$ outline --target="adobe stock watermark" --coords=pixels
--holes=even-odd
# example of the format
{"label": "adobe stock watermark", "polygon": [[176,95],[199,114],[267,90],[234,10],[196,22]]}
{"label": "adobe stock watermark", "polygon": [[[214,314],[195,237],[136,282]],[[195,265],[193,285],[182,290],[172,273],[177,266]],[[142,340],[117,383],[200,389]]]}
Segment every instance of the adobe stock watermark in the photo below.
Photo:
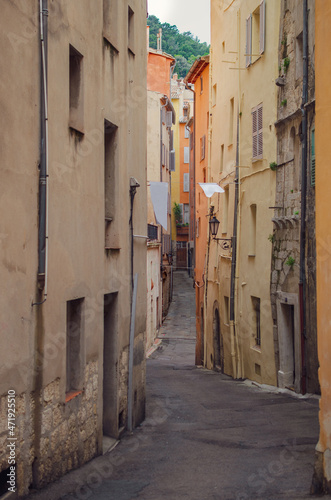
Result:
{"label": "adobe stock watermark", "polygon": [[260,467],[257,471],[249,476],[247,480],[247,486],[244,491],[238,492],[236,495],[235,500],[245,500],[257,497],[259,498],[266,493],[268,486],[276,483],[278,479],[288,472],[289,467],[298,459],[299,454],[296,450],[297,442],[295,438],[292,440],[285,440],[283,443],[282,448],[278,455],[277,459],[271,461],[265,465]]}
{"label": "adobe stock watermark", "polygon": [[[85,481],[78,480],[76,489],[67,496],[70,498],[80,500],[85,500],[89,499],[95,490],[106,480],[111,478],[114,474],[117,468],[124,465],[127,460],[122,456],[118,456],[115,452],[103,456],[103,458],[92,464],[93,470],[87,474]],[[168,408],[169,400],[167,397],[164,403],[161,399],[156,401],[156,406],[152,412],[152,416],[147,418],[143,424],[154,427],[165,423],[171,414],[170,410]],[[128,437],[129,443],[128,451],[125,453],[130,455],[138,451],[141,445],[145,445],[152,442],[152,438],[142,432],[132,436]],[[127,442],[124,446],[128,447]]]}

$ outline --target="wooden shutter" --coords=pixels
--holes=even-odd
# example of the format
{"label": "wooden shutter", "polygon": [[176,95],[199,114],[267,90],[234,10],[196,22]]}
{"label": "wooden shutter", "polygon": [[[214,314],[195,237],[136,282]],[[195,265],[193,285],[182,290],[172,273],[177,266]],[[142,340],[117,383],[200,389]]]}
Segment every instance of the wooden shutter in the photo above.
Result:
{"label": "wooden shutter", "polygon": [[184,147],[184,163],[188,164],[189,162],[189,147]]}
{"label": "wooden shutter", "polygon": [[171,128],[172,126],[172,111],[167,111],[166,116],[166,124],[167,128]]}
{"label": "wooden shutter", "polygon": [[258,107],[257,112],[257,117],[258,135],[257,134],[258,141],[258,158],[263,158],[263,109],[262,104]]}
{"label": "wooden shutter", "polygon": [[315,186],[315,128],[313,128],[311,135],[311,186]]}
{"label": "wooden shutter", "polygon": [[252,14],[250,14],[248,18],[246,20],[246,67],[248,67],[251,65],[252,57]]}
{"label": "wooden shutter", "polygon": [[265,50],[265,32],[266,18],[265,14],[266,10],[266,5],[265,0],[263,0],[260,5],[260,54],[263,54]]}
{"label": "wooden shutter", "polygon": [[183,191],[185,192],[189,192],[189,173],[184,173],[183,176]]}
{"label": "wooden shutter", "polygon": [[168,169],[172,172],[176,171],[175,170],[175,150],[171,150],[170,153],[170,169]]}
{"label": "wooden shutter", "polygon": [[253,160],[262,159],[263,157],[263,105],[261,104],[255,108],[253,108],[252,113],[252,137],[253,149],[252,153],[253,157]]}

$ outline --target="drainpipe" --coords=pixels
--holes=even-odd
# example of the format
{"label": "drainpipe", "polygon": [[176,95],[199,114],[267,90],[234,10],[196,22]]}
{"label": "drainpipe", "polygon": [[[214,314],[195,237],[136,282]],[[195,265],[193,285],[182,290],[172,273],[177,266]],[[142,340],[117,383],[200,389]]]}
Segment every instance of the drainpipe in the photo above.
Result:
{"label": "drainpipe", "polygon": [[231,276],[230,281],[230,327],[231,349],[232,363],[234,378],[238,376],[237,372],[236,361],[235,340],[236,335],[235,326],[235,282],[236,274],[237,252],[237,230],[239,189],[239,112],[238,110],[237,125],[237,132],[236,155],[235,187],[234,217],[233,229],[232,246]]}
{"label": "drainpipe", "polygon": [[48,271],[48,111],[47,78],[48,56],[47,58],[48,26],[48,0],[40,0],[39,4],[40,26],[41,58],[40,86],[41,90],[40,99],[40,162],[39,185],[39,216],[38,239],[38,289],[43,291],[43,300],[32,304],[33,306],[43,304],[47,299]]}
{"label": "drainpipe", "polygon": [[308,0],[303,0],[303,84],[302,103],[301,107],[302,113],[302,159],[301,182],[301,216],[300,239],[300,272],[299,291],[300,309],[301,331],[301,361],[302,365],[301,372],[301,390],[304,395],[306,392],[306,318],[306,288],[305,265],[305,255],[306,239],[305,235],[306,215],[306,200],[307,178],[307,111],[305,105],[308,101]]}

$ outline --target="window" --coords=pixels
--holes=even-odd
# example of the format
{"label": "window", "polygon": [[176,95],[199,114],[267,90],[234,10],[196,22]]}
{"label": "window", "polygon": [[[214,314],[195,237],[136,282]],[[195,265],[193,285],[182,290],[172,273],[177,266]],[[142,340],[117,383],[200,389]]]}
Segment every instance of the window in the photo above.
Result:
{"label": "window", "polygon": [[217,97],[217,84],[214,84],[212,90],[212,106],[215,106],[216,105]]}
{"label": "window", "polygon": [[246,20],[246,67],[248,67],[260,57],[260,55],[264,53],[265,49],[265,11],[266,7],[265,0],[263,0],[257,8],[250,14]]}
{"label": "window", "polygon": [[224,144],[221,145],[220,160],[220,172],[222,172],[224,167]]}
{"label": "window", "polygon": [[190,133],[188,129],[187,128],[186,126],[185,128],[184,137],[187,138],[189,138],[190,137]]}
{"label": "window", "polygon": [[229,199],[229,188],[228,186],[224,188],[223,203],[223,212],[222,229],[222,233],[224,233],[224,234],[228,232],[228,219]]}
{"label": "window", "polygon": [[200,224],[200,218],[201,217],[197,218],[196,223],[196,238],[199,238]]}
{"label": "window", "polygon": [[84,130],[84,97],[83,74],[83,57],[75,48],[70,45],[69,48],[69,126],[74,129],[82,133]]}
{"label": "window", "polygon": [[246,67],[250,66],[252,62],[252,14],[250,14],[246,20],[246,48],[245,50],[246,54]]}
{"label": "window", "polygon": [[205,140],[206,138],[204,134],[200,139],[200,161],[201,161],[205,159]]}
{"label": "window", "polygon": [[128,48],[131,53],[134,54],[134,12],[129,5],[128,10]]}
{"label": "window", "polygon": [[230,107],[229,126],[229,145],[233,144],[233,140],[234,118],[234,98],[231,98],[230,101]]}
{"label": "window", "polygon": [[117,231],[114,231],[114,227],[120,222],[116,220],[117,215],[116,211],[117,201],[118,179],[117,178],[118,174],[117,167],[118,163],[117,158],[117,135],[118,127],[105,119],[104,126],[104,171],[105,207],[105,248],[117,248],[119,244],[112,240],[112,239]]}
{"label": "window", "polygon": [[313,128],[311,134],[311,186],[315,186],[315,128]]}
{"label": "window", "polygon": [[189,163],[189,147],[184,147],[184,163],[187,164]]}
{"label": "window", "polygon": [[200,93],[203,93],[203,78],[201,75],[200,80]]}
{"label": "window", "polygon": [[184,173],[183,176],[183,191],[185,192],[189,192],[189,173]]}
{"label": "window", "polygon": [[189,205],[190,204],[184,204],[184,211],[183,222],[184,224],[188,224],[190,220]]}
{"label": "window", "polygon": [[188,109],[189,108],[185,107],[183,109],[183,115],[186,119],[188,116]]}
{"label": "window", "polygon": [[66,359],[66,392],[78,391],[83,389],[84,374],[85,360],[83,330],[83,323],[82,314],[84,298],[78,298],[80,299],[72,300],[67,302],[67,310],[66,315],[67,325],[66,334],[67,332]]}
{"label": "window", "polygon": [[261,328],[260,307],[260,298],[255,297],[251,296],[253,311],[254,315],[253,316],[253,327],[255,335],[255,340],[256,346],[260,347],[261,345]]}
{"label": "window", "polygon": [[148,224],[148,239],[151,240],[157,240],[158,238],[158,226],[150,224]]}
{"label": "window", "polygon": [[229,297],[225,296],[224,297],[224,324],[228,325],[229,323]]}
{"label": "window", "polygon": [[296,62],[296,79],[302,78],[303,76],[303,33],[301,32],[296,39],[296,46],[295,50]]}
{"label": "window", "polygon": [[249,247],[248,254],[250,257],[254,257],[256,252],[256,223],[257,209],[256,204],[252,204],[250,207],[250,223],[249,230],[250,228],[249,237]]}
{"label": "window", "polygon": [[262,159],[263,157],[263,105],[261,104],[252,109],[252,131],[253,149],[252,153],[253,157],[253,160]]}

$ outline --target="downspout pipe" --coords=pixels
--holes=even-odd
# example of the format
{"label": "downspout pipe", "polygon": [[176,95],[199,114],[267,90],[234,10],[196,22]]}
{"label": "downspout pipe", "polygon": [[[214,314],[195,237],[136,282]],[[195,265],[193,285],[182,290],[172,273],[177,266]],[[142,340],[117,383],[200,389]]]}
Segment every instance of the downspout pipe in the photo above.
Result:
{"label": "downspout pipe", "polygon": [[301,216],[300,239],[300,273],[299,290],[300,312],[301,334],[301,390],[304,395],[306,391],[306,336],[306,273],[305,269],[306,251],[306,237],[305,233],[306,225],[306,207],[307,173],[307,148],[308,144],[307,129],[307,111],[305,106],[308,101],[308,0],[303,0],[303,82],[302,103],[301,107],[302,113],[302,159],[301,182]]}
{"label": "downspout pipe", "polygon": [[39,290],[43,290],[43,301],[31,304],[34,305],[41,305],[47,300],[48,278],[48,182],[48,96],[47,81],[48,59],[48,0],[39,0],[41,58],[40,85],[40,162],[39,185],[39,216],[38,239],[38,286]]}
{"label": "downspout pipe", "polygon": [[236,155],[235,185],[234,216],[232,246],[231,274],[230,281],[230,333],[231,341],[232,353],[231,351],[233,369],[234,379],[238,376],[237,372],[235,356],[235,342],[234,340],[236,335],[235,326],[235,279],[236,275],[237,253],[237,237],[238,215],[239,184],[239,113],[238,111],[237,124],[237,132]]}

